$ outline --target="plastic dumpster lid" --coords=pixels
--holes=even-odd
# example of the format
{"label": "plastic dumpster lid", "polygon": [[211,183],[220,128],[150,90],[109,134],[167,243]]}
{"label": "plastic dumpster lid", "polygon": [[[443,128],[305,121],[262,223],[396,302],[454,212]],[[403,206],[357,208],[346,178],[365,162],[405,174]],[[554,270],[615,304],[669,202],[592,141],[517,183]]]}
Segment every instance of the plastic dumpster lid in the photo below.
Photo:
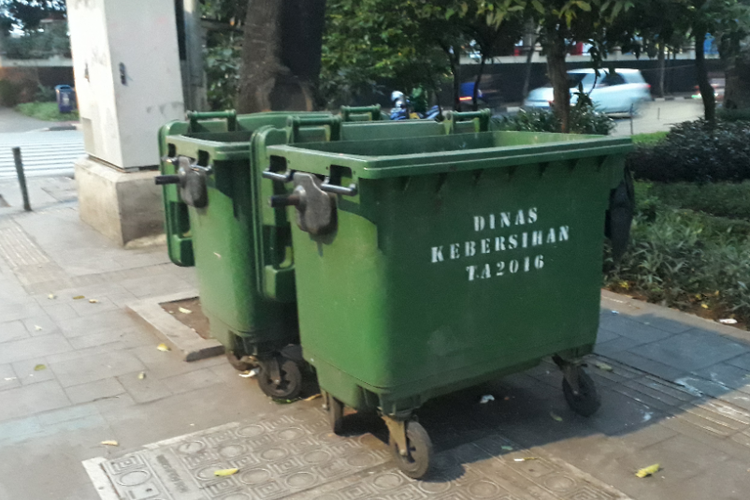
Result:
{"label": "plastic dumpster lid", "polygon": [[322,175],[330,175],[331,166],[351,168],[352,178],[379,179],[395,177],[524,165],[589,157],[626,154],[633,149],[631,138],[613,138],[600,136],[506,131],[434,136],[411,138],[332,142],[297,145],[276,145],[267,147],[267,156],[285,157],[287,170],[305,171]]}

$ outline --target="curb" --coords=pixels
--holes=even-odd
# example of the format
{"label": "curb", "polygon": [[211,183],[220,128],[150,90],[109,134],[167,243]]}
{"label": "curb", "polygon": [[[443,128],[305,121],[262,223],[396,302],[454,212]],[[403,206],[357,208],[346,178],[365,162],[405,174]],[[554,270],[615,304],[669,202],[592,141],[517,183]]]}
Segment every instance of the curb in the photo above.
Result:
{"label": "curb", "polygon": [[692,96],[666,96],[668,97],[654,98],[653,101],[656,102],[674,101],[677,100],[692,100]]}
{"label": "curb", "polygon": [[163,309],[160,304],[166,302],[171,302],[198,297],[197,291],[193,290],[177,294],[150,298],[126,305],[126,309],[134,315],[142,323],[151,329],[159,336],[173,345],[176,349],[182,353],[183,360],[189,362],[195,361],[224,354],[225,350],[223,345],[214,339],[204,339],[193,330],[175,318]]}

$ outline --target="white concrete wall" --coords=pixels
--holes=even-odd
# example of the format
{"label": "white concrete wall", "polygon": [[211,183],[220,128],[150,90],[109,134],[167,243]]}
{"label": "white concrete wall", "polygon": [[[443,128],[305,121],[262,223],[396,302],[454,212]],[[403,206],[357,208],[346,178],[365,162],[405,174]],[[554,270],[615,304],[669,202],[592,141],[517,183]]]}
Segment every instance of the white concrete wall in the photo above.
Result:
{"label": "white concrete wall", "polygon": [[[67,7],[77,93],[87,153],[121,168],[156,166],[159,162],[157,137],[158,129],[168,121],[185,118],[174,5],[173,0],[67,0]],[[125,82],[121,80],[120,64],[125,68]]]}

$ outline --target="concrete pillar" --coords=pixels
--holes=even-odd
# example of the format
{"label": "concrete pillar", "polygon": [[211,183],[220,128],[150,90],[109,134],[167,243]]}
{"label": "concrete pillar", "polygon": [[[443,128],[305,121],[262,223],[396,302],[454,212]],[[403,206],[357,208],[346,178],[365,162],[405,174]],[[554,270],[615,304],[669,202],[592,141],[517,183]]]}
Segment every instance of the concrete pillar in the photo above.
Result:
{"label": "concrete pillar", "polygon": [[185,117],[174,5],[174,0],[67,0],[67,10],[77,94],[87,156],[76,164],[80,219],[124,246],[133,240],[158,234],[162,231],[163,213],[160,190],[153,182],[159,162],[157,133],[162,124]]}

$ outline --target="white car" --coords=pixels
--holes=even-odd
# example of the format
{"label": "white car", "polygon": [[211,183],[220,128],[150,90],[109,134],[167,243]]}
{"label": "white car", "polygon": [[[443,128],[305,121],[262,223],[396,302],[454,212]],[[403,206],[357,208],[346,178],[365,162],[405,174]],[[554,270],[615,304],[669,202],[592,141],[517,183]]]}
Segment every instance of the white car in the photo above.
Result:
{"label": "white car", "polygon": [[[645,81],[640,71],[636,69],[616,69],[610,72],[600,70],[600,75],[597,79],[594,69],[577,69],[568,71],[571,93],[571,104],[576,104],[579,84],[582,84],[584,92],[588,94],[597,110],[604,113],[613,114],[635,112],[642,102],[651,100],[650,87]],[[544,108],[548,109],[553,102],[553,88],[549,85],[531,91],[524,102],[524,107],[531,108]]]}

